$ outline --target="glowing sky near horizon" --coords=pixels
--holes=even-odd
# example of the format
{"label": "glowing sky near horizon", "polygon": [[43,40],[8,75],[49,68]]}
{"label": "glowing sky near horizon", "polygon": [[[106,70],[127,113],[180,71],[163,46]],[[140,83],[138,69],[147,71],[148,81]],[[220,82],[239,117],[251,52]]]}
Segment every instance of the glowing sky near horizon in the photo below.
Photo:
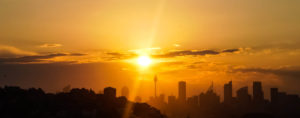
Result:
{"label": "glowing sky near horizon", "polygon": [[[154,74],[159,74],[158,92],[176,95],[177,82],[181,80],[187,80],[189,95],[197,94],[207,89],[212,79],[216,82],[216,89],[220,92],[224,83],[230,80],[234,80],[235,89],[242,86],[251,85],[252,80],[259,80],[264,82],[266,87],[279,87],[293,93],[300,93],[300,88],[294,83],[299,83],[300,61],[300,14],[300,1],[294,0],[229,0],[113,0],[29,0],[0,0],[0,65],[5,65],[6,69],[0,68],[0,74],[8,74],[9,79],[4,78],[0,79],[1,85],[8,84],[28,87],[35,86],[43,87],[51,91],[56,91],[69,83],[76,87],[83,87],[100,89],[106,86],[115,86],[119,88],[129,85],[142,75],[136,61],[141,54],[146,53],[152,61],[142,73],[143,78],[139,84],[145,92],[136,95],[149,96],[153,93],[152,89],[153,85],[152,81]],[[37,71],[41,72],[37,75],[29,74]],[[143,58],[143,63],[149,59]],[[57,86],[51,86],[46,83],[50,83]],[[58,69],[61,65],[65,69]],[[19,75],[12,75],[15,73],[22,73]],[[44,64],[49,64],[46,68]],[[33,80],[29,78],[38,78]]]}

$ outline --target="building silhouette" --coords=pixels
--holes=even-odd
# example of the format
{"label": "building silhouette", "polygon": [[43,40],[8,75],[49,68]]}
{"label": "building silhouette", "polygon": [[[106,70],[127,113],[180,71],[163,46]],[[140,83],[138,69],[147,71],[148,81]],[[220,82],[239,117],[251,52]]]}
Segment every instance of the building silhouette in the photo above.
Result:
{"label": "building silhouette", "polygon": [[190,105],[194,105],[194,106],[199,104],[199,96],[191,96],[193,97],[189,97],[187,100],[187,103]]}
{"label": "building silhouette", "polygon": [[105,88],[104,89],[104,95],[110,97],[116,97],[116,89],[112,87],[107,87]]}
{"label": "building silhouette", "polygon": [[254,81],[253,84],[253,102],[257,104],[265,102],[264,101],[264,94],[262,88],[262,83],[259,81]]}
{"label": "building silhouette", "polygon": [[225,104],[229,104],[232,103],[232,81],[230,81],[226,84],[224,84],[224,102]]}
{"label": "building silhouette", "polygon": [[208,108],[208,109],[213,108],[220,104],[220,96],[219,96],[214,92],[213,87],[213,82],[212,84],[209,88],[205,93],[201,93],[199,96],[199,104],[200,106]]}
{"label": "building silhouette", "polygon": [[135,102],[139,103],[142,102],[142,98],[140,96],[136,96],[135,98]]}
{"label": "building silhouette", "polygon": [[271,93],[270,91],[271,97],[271,102],[272,104],[276,104],[278,101],[278,88],[272,88],[270,89]]}
{"label": "building silhouette", "polygon": [[176,96],[170,95],[172,96],[168,96],[168,104],[175,104],[176,102]]}
{"label": "building silhouette", "polygon": [[249,105],[251,102],[251,97],[248,93],[248,87],[246,86],[247,87],[243,87],[237,90],[237,98],[236,96],[237,102],[241,105]]}
{"label": "building silhouette", "polygon": [[158,79],[156,74],[154,77],[154,97],[157,97],[157,83]]}
{"label": "building silhouette", "polygon": [[128,100],[129,96],[129,91],[128,87],[124,86],[121,91],[121,96],[123,96],[127,98]]}
{"label": "building silhouette", "polygon": [[184,81],[180,81],[178,84],[178,98],[179,102],[185,103],[186,99],[186,82]]}

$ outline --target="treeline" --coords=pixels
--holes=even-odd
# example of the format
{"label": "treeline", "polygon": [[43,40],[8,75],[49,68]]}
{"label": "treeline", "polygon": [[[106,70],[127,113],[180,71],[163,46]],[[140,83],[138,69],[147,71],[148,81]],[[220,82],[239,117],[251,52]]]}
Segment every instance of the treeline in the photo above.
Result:
{"label": "treeline", "polygon": [[42,89],[38,88],[22,89],[20,87],[8,86],[3,87],[5,88],[0,88],[0,117],[3,118],[122,118],[125,112],[128,105],[131,104],[132,108],[129,113],[129,118],[163,118],[167,117],[160,113],[160,111],[152,107],[145,103],[134,103],[129,101],[124,97],[116,97],[103,94],[96,94],[93,90],[83,89],[85,88],[79,89],[77,88],[73,89],[69,92],[62,92],[54,94],[52,93],[45,93]]}

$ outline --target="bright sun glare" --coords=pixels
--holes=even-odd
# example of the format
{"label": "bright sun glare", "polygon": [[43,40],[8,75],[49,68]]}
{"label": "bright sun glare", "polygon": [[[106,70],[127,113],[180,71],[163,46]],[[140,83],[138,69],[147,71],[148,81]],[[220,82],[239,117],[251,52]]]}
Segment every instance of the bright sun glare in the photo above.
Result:
{"label": "bright sun glare", "polygon": [[137,60],[137,62],[140,66],[145,67],[150,65],[152,61],[149,56],[139,56]]}

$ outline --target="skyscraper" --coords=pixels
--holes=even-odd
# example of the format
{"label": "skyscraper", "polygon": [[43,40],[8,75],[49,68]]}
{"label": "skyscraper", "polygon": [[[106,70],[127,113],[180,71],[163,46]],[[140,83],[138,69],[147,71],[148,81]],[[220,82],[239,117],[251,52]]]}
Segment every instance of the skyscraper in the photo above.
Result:
{"label": "skyscraper", "polygon": [[251,101],[251,97],[248,93],[248,87],[243,87],[237,90],[237,99],[239,104],[246,105],[250,103]]}
{"label": "skyscraper", "polygon": [[183,103],[186,101],[186,82],[184,81],[180,81],[178,85],[178,100]]}
{"label": "skyscraper", "polygon": [[104,89],[104,95],[110,97],[116,97],[116,89],[111,87],[107,87],[105,88]]}
{"label": "skyscraper", "polygon": [[262,83],[259,81],[254,81],[253,84],[253,102],[256,103],[263,103],[264,101],[264,94],[262,88]]}
{"label": "skyscraper", "polygon": [[128,87],[124,86],[121,91],[121,96],[123,96],[127,98],[128,100],[129,95],[129,91]]}
{"label": "skyscraper", "polygon": [[229,104],[232,102],[232,81],[228,81],[230,82],[224,85],[224,103]]}
{"label": "skyscraper", "polygon": [[275,104],[276,103],[278,102],[278,88],[271,88],[271,103]]}
{"label": "skyscraper", "polygon": [[154,80],[154,86],[155,84],[154,89],[154,96],[156,99],[157,95],[157,79],[158,81],[157,75],[155,75]]}
{"label": "skyscraper", "polygon": [[168,104],[175,104],[176,102],[176,97],[172,95],[170,96],[168,96]]}

